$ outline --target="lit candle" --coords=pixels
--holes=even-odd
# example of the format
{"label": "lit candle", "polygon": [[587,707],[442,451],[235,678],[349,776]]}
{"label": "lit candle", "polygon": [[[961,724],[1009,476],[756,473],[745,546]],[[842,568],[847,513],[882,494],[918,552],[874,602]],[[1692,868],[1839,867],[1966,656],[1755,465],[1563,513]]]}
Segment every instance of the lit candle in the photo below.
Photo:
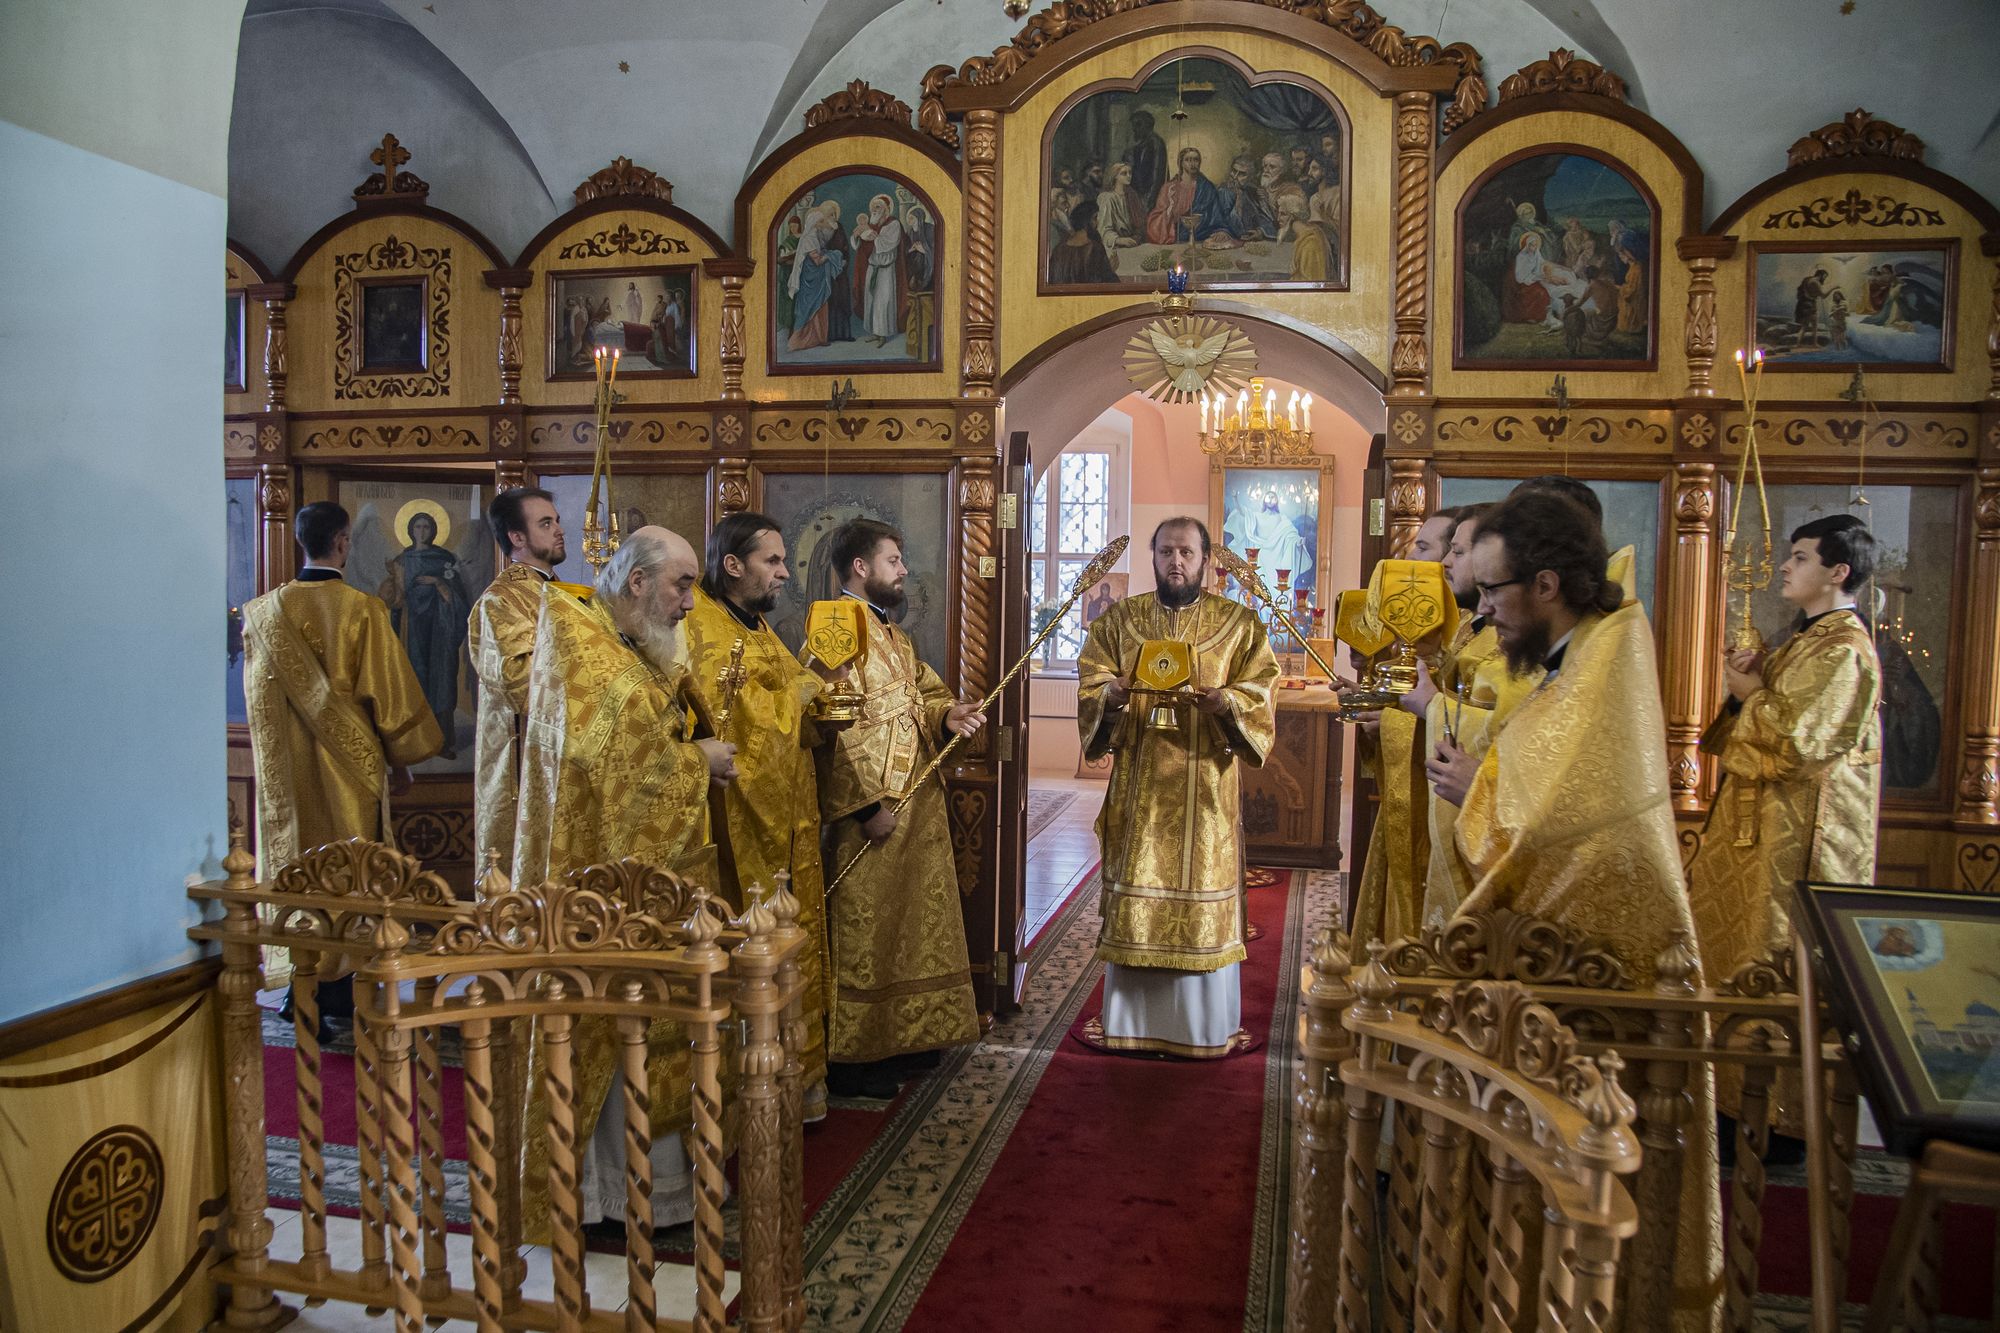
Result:
{"label": "lit candle", "polygon": [[1275,407],[1275,391],[1267,390],[1265,395],[1264,412],[1267,421],[1274,417]]}
{"label": "lit candle", "polygon": [[1306,393],[1301,400],[1301,404],[1303,412],[1303,428],[1310,433],[1311,428],[1310,411],[1313,399],[1311,393]]}
{"label": "lit candle", "polygon": [[1300,394],[1294,389],[1290,395],[1288,403],[1288,428],[1294,430],[1298,429],[1297,408]]}
{"label": "lit candle", "polygon": [[1247,409],[1248,399],[1248,390],[1244,389],[1239,391],[1237,402],[1238,419],[1237,424],[1240,429],[1243,423],[1242,418]]}
{"label": "lit candle", "polygon": [[1205,396],[1201,399],[1200,422],[1200,430],[1203,435],[1208,434],[1208,423],[1209,401]]}

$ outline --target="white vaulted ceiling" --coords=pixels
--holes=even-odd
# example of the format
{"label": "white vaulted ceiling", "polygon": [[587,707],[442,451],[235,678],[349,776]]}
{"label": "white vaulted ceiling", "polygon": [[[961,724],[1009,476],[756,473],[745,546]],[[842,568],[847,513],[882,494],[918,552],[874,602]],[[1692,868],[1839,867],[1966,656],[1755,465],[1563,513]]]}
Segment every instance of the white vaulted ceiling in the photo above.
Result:
{"label": "white vaulted ceiling", "polygon": [[[366,148],[391,130],[419,155],[410,167],[433,182],[433,201],[463,214],[509,253],[566,204],[575,185],[620,153],[669,177],[677,201],[728,238],[736,189],[767,151],[799,129],[804,109],[857,76],[914,104],[924,70],[990,51],[1017,30],[996,0],[253,0],[246,16],[232,138],[232,230],[274,263],[336,210],[366,170]],[[1621,73],[1637,103],[1682,138],[1706,172],[1708,217],[1780,167],[1791,140],[1860,106],[1923,137],[1930,163],[2000,200],[2000,0],[1375,0],[1390,23],[1479,48],[1491,83],[1564,45]],[[311,116],[283,115],[283,104],[302,96],[325,110]],[[421,94],[377,87],[394,79],[427,83]],[[403,48],[394,61],[379,57],[384,42]],[[288,180],[281,198],[269,178],[274,173]],[[381,75],[356,84],[356,66]]]}

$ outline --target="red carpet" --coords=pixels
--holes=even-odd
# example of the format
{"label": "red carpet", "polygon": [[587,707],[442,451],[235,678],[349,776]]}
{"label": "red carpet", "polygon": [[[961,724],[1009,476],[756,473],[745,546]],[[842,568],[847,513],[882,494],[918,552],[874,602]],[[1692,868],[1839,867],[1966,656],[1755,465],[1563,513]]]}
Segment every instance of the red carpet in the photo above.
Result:
{"label": "red carpet", "polygon": [[[1206,1063],[1139,1060],[1107,1055],[1064,1040],[904,1328],[1003,1333],[1029,1328],[1117,1333],[1241,1328],[1257,1181],[1264,1072],[1264,1055]],[[1277,983],[1277,948],[1253,948],[1243,970],[1243,1025],[1254,1033],[1268,1029]],[[1285,920],[1283,885],[1250,893],[1250,915],[1274,941]],[[1101,985],[1084,1010],[1101,1008]]]}

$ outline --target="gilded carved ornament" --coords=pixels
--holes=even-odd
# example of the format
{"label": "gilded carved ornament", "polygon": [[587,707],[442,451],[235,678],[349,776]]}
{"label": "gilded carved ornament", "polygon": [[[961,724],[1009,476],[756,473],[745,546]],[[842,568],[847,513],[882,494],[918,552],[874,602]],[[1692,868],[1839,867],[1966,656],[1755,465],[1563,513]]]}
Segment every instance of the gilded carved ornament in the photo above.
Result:
{"label": "gilded carved ornament", "polygon": [[1797,140],[1788,151],[1787,166],[1794,167],[1815,162],[1848,157],[1882,157],[1922,162],[1925,149],[1923,141],[1901,127],[1877,118],[1863,109],[1857,108],[1838,121],[1826,125]]}
{"label": "gilded carved ornament", "polygon": [[850,82],[845,89],[832,94],[806,111],[804,118],[805,128],[811,129],[842,120],[859,119],[879,119],[907,128],[911,122],[911,108],[888,92],[871,87],[865,80],[857,79]]}
{"label": "gilded carved ornament", "polygon": [[1398,940],[1385,953],[1385,966],[1394,975],[1510,979],[1535,984],[1564,983],[1600,989],[1631,989],[1630,977],[1609,941],[1569,929],[1565,926],[1501,908],[1457,917],[1443,925],[1427,928],[1417,937]]}
{"label": "gilded carved ornament", "polygon": [[618,156],[607,167],[594,173],[572,192],[578,206],[603,198],[627,197],[653,199],[666,204],[672,204],[673,190],[672,183],[651,170],[635,165],[629,157]]}
{"label": "gilded carved ornament", "polygon": [[429,188],[426,181],[399,168],[411,159],[411,153],[401,145],[394,134],[385,134],[378,147],[369,153],[369,160],[380,169],[363,181],[352,193],[356,201],[373,201],[424,202]]}
{"label": "gilded carved ornament", "polygon": [[1502,81],[1497,92],[1501,104],[1523,97],[1556,93],[1574,93],[1605,97],[1621,102],[1629,100],[1626,84],[1620,76],[1600,65],[1578,56],[1574,51],[1564,48],[1551,52],[1547,59],[1531,63]]}
{"label": "gilded carved ornament", "polygon": [[[955,69],[947,65],[935,66],[924,75],[917,119],[919,129],[956,150],[959,138],[945,111],[942,95],[956,86],[991,86],[1005,83],[1048,46],[1118,14],[1154,6],[1169,7],[1179,0],[1059,0],[1028,19],[1009,44],[995,49],[990,55],[971,57]],[[1442,44],[1434,37],[1410,34],[1388,22],[1363,0],[1244,0],[1315,20],[1360,44],[1391,67],[1455,66],[1459,74],[1453,97],[1443,116],[1443,129],[1447,134],[1486,109],[1487,91],[1480,54],[1467,43]]]}

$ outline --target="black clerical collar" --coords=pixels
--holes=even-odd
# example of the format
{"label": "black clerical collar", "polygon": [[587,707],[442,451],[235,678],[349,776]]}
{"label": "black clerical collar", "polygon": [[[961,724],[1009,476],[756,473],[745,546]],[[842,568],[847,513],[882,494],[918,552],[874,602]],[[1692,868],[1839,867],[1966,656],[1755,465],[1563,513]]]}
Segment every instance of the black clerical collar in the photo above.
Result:
{"label": "black clerical collar", "polygon": [[736,621],[747,629],[756,630],[761,628],[762,620],[761,616],[740,607],[725,595],[717,599]]}
{"label": "black clerical collar", "polygon": [[1799,624],[1798,632],[1802,633],[1820,620],[1842,611],[1854,612],[1858,616],[1855,606],[1851,604],[1843,606],[1838,606],[1803,619]]}
{"label": "black clerical collar", "polygon": [[1471,634],[1476,635],[1484,629],[1488,622],[1487,617],[1483,615],[1475,615],[1469,623]]}
{"label": "black clerical collar", "polygon": [[299,571],[296,581],[309,583],[339,581],[343,579],[343,572],[337,569],[321,566],[307,566]]}
{"label": "black clerical collar", "polygon": [[1544,659],[1545,679],[1552,678],[1561,670],[1575,631],[1574,627],[1553,646]]}
{"label": "black clerical collar", "polygon": [[881,623],[886,624],[890,623],[888,613],[865,597],[845,588],[841,591],[843,596],[862,601],[867,605]]}
{"label": "black clerical collar", "polygon": [[553,582],[555,578],[553,572],[543,570],[536,566],[522,562],[513,562],[516,567],[527,569],[531,572],[538,575],[546,582]]}

